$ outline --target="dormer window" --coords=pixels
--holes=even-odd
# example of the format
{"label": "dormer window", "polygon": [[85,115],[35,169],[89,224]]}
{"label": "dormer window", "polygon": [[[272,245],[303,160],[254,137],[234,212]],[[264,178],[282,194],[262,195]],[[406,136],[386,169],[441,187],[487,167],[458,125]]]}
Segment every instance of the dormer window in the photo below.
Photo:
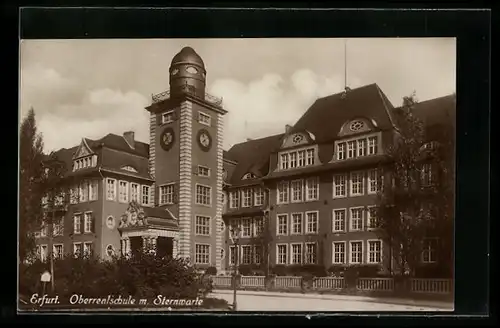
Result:
{"label": "dormer window", "polygon": [[124,166],[120,169],[135,173],[139,172],[133,167],[128,165],[126,166]]}
{"label": "dormer window", "polygon": [[252,173],[246,173],[242,178],[242,180],[253,179],[257,178],[256,177],[256,175]]}
{"label": "dormer window", "polygon": [[95,155],[90,155],[92,156],[88,156],[76,159],[73,162],[73,171],[76,171],[82,169],[93,167],[95,167],[97,163],[97,156]]}
{"label": "dormer window", "polygon": [[280,160],[279,166],[281,170],[304,167],[314,165],[315,159],[315,154],[316,148],[309,148],[307,149],[303,149],[290,151],[283,153],[281,153],[279,158]]}
{"label": "dormer window", "polygon": [[340,160],[351,159],[368,156],[375,155],[379,154],[379,147],[380,135],[370,135],[372,136],[359,137],[335,142],[336,156],[335,155],[336,160]]}

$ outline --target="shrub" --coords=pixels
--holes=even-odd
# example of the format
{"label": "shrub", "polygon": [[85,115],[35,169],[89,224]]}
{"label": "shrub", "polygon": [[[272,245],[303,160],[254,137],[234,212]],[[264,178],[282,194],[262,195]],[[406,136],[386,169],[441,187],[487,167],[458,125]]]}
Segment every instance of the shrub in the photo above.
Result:
{"label": "shrub", "polygon": [[451,274],[450,270],[446,267],[441,265],[432,263],[433,264],[423,264],[415,268],[415,277],[418,278],[432,278],[436,279],[439,278],[446,279],[450,279],[452,275]]}
{"label": "shrub", "polygon": [[325,268],[323,265],[311,264],[304,264],[306,265],[302,265],[300,269],[301,273],[302,276],[307,274],[311,275],[315,277],[322,277],[326,276],[327,273]]}
{"label": "shrub", "polygon": [[252,266],[250,265],[246,265],[246,264],[244,265],[239,265],[238,269],[240,274],[244,276],[248,276],[251,275],[252,271]]}
{"label": "shrub", "polygon": [[381,272],[382,268],[380,265],[376,264],[368,264],[366,265],[360,265],[355,267],[358,273],[359,278],[360,277],[365,277],[369,278],[374,277],[378,277]]}
{"label": "shrub", "polygon": [[[77,258],[70,256],[54,261],[55,292],[63,299],[67,298],[72,294],[83,294],[88,297],[104,297],[111,295],[131,296],[151,299],[159,295],[169,298],[193,298],[210,293],[213,287],[209,275],[199,275],[187,260],[168,257],[160,257],[153,254],[138,253],[130,258],[116,257],[109,261],[103,261],[93,257],[81,257]],[[20,264],[20,293],[27,294],[40,293],[40,274],[48,268],[48,264],[37,261],[29,265]]]}
{"label": "shrub", "polygon": [[347,268],[345,265],[333,264],[328,269],[328,271],[331,275],[336,276],[344,276],[345,271],[346,273]]}
{"label": "shrub", "polygon": [[209,266],[205,272],[206,274],[211,275],[217,275],[217,268],[213,266],[210,267]]}
{"label": "shrub", "polygon": [[272,268],[271,270],[272,274],[279,276],[286,276],[288,273],[287,267],[284,265],[277,265],[273,267]]}

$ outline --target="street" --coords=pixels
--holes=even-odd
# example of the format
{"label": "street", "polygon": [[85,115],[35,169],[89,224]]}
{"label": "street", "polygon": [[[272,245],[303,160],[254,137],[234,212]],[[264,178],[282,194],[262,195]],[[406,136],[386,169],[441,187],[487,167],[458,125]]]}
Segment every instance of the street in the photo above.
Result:
{"label": "street", "polygon": [[[299,294],[285,294],[277,295],[278,293],[271,294],[263,292],[246,292],[238,291],[237,298],[237,309],[240,311],[312,311],[316,312],[329,311],[372,311],[376,312],[395,311],[451,311],[452,308],[435,307],[415,305],[391,304],[369,300],[362,300],[349,296],[331,296],[318,295],[314,296]],[[233,300],[233,292],[229,290],[217,290],[212,293],[212,297],[222,298],[232,304]]]}

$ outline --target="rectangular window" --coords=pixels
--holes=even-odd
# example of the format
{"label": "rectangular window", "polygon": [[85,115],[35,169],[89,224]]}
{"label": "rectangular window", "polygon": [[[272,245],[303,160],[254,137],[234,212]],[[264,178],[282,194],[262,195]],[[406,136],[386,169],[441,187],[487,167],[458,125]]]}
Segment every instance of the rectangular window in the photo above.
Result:
{"label": "rectangular window", "polygon": [[333,179],[333,196],[334,198],[341,197],[346,197],[346,185],[347,177],[344,173],[339,175],[335,175]]}
{"label": "rectangular window", "polygon": [[198,216],[198,214],[195,218],[195,234],[198,235],[206,236],[210,236],[210,217],[204,216]]}
{"label": "rectangular window", "polygon": [[361,264],[362,262],[363,247],[363,243],[360,241],[351,241],[350,244],[350,256],[351,254],[350,263],[353,264]]}
{"label": "rectangular window", "polygon": [[252,194],[252,190],[248,188],[242,190],[242,207],[250,207],[251,205]]}
{"label": "rectangular window", "polygon": [[200,185],[196,185],[196,204],[203,205],[211,205],[211,187],[207,186]]}
{"label": "rectangular window", "polygon": [[316,264],[317,258],[317,247],[316,243],[306,243],[305,246],[305,263],[308,264]]}
{"label": "rectangular window", "polygon": [[336,264],[344,264],[345,262],[345,247],[346,243],[344,242],[334,242],[333,245],[333,263]]}
{"label": "rectangular window", "polygon": [[195,244],[195,263],[198,264],[209,264],[210,262],[210,245],[202,244]]}
{"label": "rectangular window", "polygon": [[314,158],[315,150],[313,149],[307,149],[306,152],[306,161],[307,165],[313,165],[314,163]]}
{"label": "rectangular window", "polygon": [[290,168],[294,168],[297,167],[297,153],[293,152],[295,153],[290,153],[289,155],[290,161],[290,165],[289,163]]}
{"label": "rectangular window", "polygon": [[369,137],[368,140],[368,155],[374,155],[378,153],[377,137]]}
{"label": "rectangular window", "polygon": [[84,202],[88,201],[89,190],[87,181],[85,181],[81,183],[79,187],[79,200],[80,202]]}
{"label": "rectangular window", "polygon": [[166,124],[171,123],[174,121],[174,111],[169,111],[162,114],[162,124]]}
{"label": "rectangular window", "polygon": [[135,183],[131,183],[131,201],[139,202],[139,185]]}
{"label": "rectangular window", "polygon": [[382,245],[382,241],[378,240],[369,240],[368,243],[368,263],[381,263]]}
{"label": "rectangular window", "polygon": [[437,239],[433,238],[428,238],[430,239],[424,239],[423,246],[422,258],[422,262],[427,263],[436,263],[437,261]]}
{"label": "rectangular window", "polygon": [[128,202],[128,195],[129,191],[128,186],[128,182],[124,181],[119,181],[119,201],[123,203],[124,203]]}
{"label": "rectangular window", "polygon": [[142,188],[142,205],[149,205],[150,187],[150,186],[143,185]]}
{"label": "rectangular window", "polygon": [[259,245],[255,245],[254,248],[254,263],[258,265],[260,265],[262,262],[262,257],[263,255],[262,250],[262,246]]}
{"label": "rectangular window", "polygon": [[292,213],[291,217],[292,219],[292,229],[291,234],[302,234],[302,213]]}
{"label": "rectangular window", "polygon": [[280,165],[281,169],[288,169],[288,162],[289,164],[288,158],[288,154],[281,154],[280,157]]}
{"label": "rectangular window", "polygon": [[239,192],[237,191],[231,191],[230,194],[230,208],[238,208],[239,206]]}
{"label": "rectangular window", "polygon": [[302,244],[291,244],[291,264],[301,264],[302,262]]}
{"label": "rectangular window", "polygon": [[80,234],[81,232],[81,223],[82,215],[80,214],[75,214],[73,218],[74,228],[74,234]]}
{"label": "rectangular window", "polygon": [[63,244],[54,244],[53,246],[53,250],[54,258],[57,259],[62,259],[64,255],[64,251]]}
{"label": "rectangular window", "polygon": [[256,217],[258,218],[254,218],[254,236],[262,236],[264,229],[264,219],[261,217]]}
{"label": "rectangular window", "polygon": [[93,232],[92,225],[92,212],[86,212],[84,215],[84,232],[87,233]]}
{"label": "rectangular window", "polygon": [[368,172],[368,193],[370,194],[374,194],[381,190],[380,189],[381,184],[379,180],[379,173],[377,169],[373,169],[369,171]]}
{"label": "rectangular window", "polygon": [[83,244],[80,242],[76,242],[78,243],[73,243],[73,254],[78,257],[83,255]]}
{"label": "rectangular window", "polygon": [[257,206],[262,206],[264,203],[264,191],[262,188],[258,187],[259,188],[255,188],[254,193],[254,205]]}
{"label": "rectangular window", "polygon": [[286,265],[287,263],[287,244],[277,244],[277,264],[282,265]]}
{"label": "rectangular window", "polygon": [[277,203],[280,204],[285,204],[289,202],[289,182],[287,182],[283,181],[283,182],[278,183],[278,198]]}
{"label": "rectangular window", "polygon": [[345,230],[346,213],[346,209],[337,209],[333,210],[333,225],[332,223],[333,228],[333,232],[344,232]]}
{"label": "rectangular window", "polygon": [[305,166],[305,151],[303,150],[299,151],[298,152],[298,167],[302,167]]}
{"label": "rectangular window", "polygon": [[210,177],[210,168],[203,166],[198,165],[198,167],[197,172],[199,176],[204,177]]}
{"label": "rectangular window", "polygon": [[277,217],[277,235],[287,235],[288,233],[288,215],[286,214],[279,214]]}
{"label": "rectangular window", "polygon": [[251,219],[247,218],[241,220],[241,236],[244,237],[251,237]]}
{"label": "rectangular window", "polygon": [[352,172],[351,175],[351,190],[350,195],[353,196],[363,195],[364,191],[364,179],[363,172]]}
{"label": "rectangular window", "polygon": [[159,194],[160,200],[160,205],[169,204],[173,204],[174,202],[175,185],[173,184],[166,184],[168,185],[163,185],[159,187],[159,191],[160,195]]}
{"label": "rectangular window", "polygon": [[73,204],[77,204],[79,201],[80,196],[79,193],[79,187],[77,186],[72,186],[70,189],[70,203]]}
{"label": "rectangular window", "polygon": [[89,201],[94,201],[98,199],[98,180],[91,180],[89,186]]}
{"label": "rectangular window", "polygon": [[432,168],[431,164],[427,163],[426,163],[422,165],[421,172],[421,182],[422,186],[430,186],[432,183]]}
{"label": "rectangular window", "polygon": [[292,197],[291,201],[294,202],[302,202],[303,200],[303,180],[295,180],[291,182],[291,193]]}
{"label": "rectangular window", "polygon": [[377,209],[375,206],[370,206],[372,207],[368,207],[367,212],[367,229],[370,230],[374,229],[378,227],[378,223],[376,215]]}
{"label": "rectangular window", "polygon": [[348,159],[356,157],[356,142],[354,141],[350,141],[348,142],[347,143],[347,157]]}
{"label": "rectangular window", "polygon": [[358,208],[351,208],[350,211],[350,223],[351,223],[350,227],[350,231],[357,231],[362,230],[363,226],[363,216],[364,208],[360,207]]}
{"label": "rectangular window", "polygon": [[242,257],[241,255],[242,260],[242,264],[251,264],[252,260],[252,251],[251,246],[247,245],[242,245],[241,247],[241,251]]}
{"label": "rectangular window", "polygon": [[359,139],[361,140],[357,140],[357,156],[360,157],[365,156],[366,152],[366,140],[364,139]]}
{"label": "rectangular window", "polygon": [[53,224],[53,236],[62,236],[64,233],[64,218],[65,217],[61,218],[55,222]]}
{"label": "rectangular window", "polygon": [[318,233],[318,211],[313,211],[315,212],[306,212],[306,233],[312,233],[310,234]]}
{"label": "rectangular window", "polygon": [[344,143],[338,143],[337,146],[337,160],[344,160],[345,158],[345,153],[346,149],[345,148],[346,144]]}
{"label": "rectangular window", "polygon": [[203,124],[204,125],[210,126],[211,124],[211,116],[205,113],[201,112],[199,112],[198,119],[199,123]]}
{"label": "rectangular window", "polygon": [[318,177],[314,177],[312,178],[308,178],[306,181],[306,199],[307,201],[311,201],[318,200],[319,198],[319,179]]}

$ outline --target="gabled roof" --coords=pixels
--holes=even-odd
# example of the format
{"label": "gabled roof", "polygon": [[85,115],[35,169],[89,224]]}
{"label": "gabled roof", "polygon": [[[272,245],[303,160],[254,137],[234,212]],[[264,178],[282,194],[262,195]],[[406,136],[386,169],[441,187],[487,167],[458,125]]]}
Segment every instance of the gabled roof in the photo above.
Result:
{"label": "gabled roof", "polygon": [[438,124],[444,124],[451,123],[455,126],[456,118],[456,96],[452,94],[452,95],[445,96],[424,101],[417,103],[414,108],[414,113],[423,121],[425,125],[430,126]]}
{"label": "gabled roof", "polygon": [[232,174],[228,181],[233,185],[238,183],[245,174],[250,172],[260,176],[267,174],[267,168],[270,154],[279,148],[281,139],[284,134],[279,134],[263,138],[250,140],[245,142],[234,145],[227,153],[228,158],[238,163]]}
{"label": "gabled roof", "polygon": [[377,84],[371,84],[365,86],[325,97],[317,99],[301,118],[296,123],[289,132],[292,133],[307,130],[315,135],[317,144],[331,141],[335,139],[343,124],[347,121],[357,117],[364,117],[375,120],[379,128],[385,130],[393,127],[392,118],[391,114],[393,107],[385,95],[380,89]]}
{"label": "gabled roof", "polygon": [[134,149],[131,148],[123,136],[118,135],[110,133],[104,137],[98,140],[94,140],[86,139],[89,144],[91,148],[97,147],[101,144],[106,147],[112,149],[117,150],[136,155],[144,157],[149,157],[149,144],[141,142],[136,140]]}

